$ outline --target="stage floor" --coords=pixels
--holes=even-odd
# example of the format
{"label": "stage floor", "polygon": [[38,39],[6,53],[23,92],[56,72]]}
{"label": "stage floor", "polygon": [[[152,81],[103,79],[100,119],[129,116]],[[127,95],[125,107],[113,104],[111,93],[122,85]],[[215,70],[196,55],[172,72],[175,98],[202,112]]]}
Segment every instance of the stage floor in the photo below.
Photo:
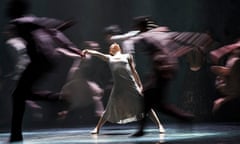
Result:
{"label": "stage floor", "polygon": [[[129,136],[136,131],[136,126],[132,125],[113,125],[115,126],[108,125],[103,127],[99,135],[92,135],[88,132],[94,127],[75,128],[53,129],[46,129],[30,131],[24,131],[24,144],[164,144],[226,144],[240,144],[240,125],[231,123],[232,124],[220,123],[222,124],[201,124],[187,125],[169,124],[165,124],[166,134],[159,134],[156,128],[150,125],[145,129],[146,133],[144,136],[135,138]],[[9,133],[0,133],[0,144],[4,144],[7,143],[9,137]]]}

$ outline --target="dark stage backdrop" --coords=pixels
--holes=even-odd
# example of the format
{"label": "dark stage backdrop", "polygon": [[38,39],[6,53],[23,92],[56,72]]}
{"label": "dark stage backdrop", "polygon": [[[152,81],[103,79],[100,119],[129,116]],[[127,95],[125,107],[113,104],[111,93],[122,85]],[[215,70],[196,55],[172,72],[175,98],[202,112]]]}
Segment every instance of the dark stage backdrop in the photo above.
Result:
{"label": "dark stage backdrop", "polygon": [[[226,43],[238,34],[239,30],[239,19],[238,15],[240,6],[238,0],[180,0],[117,0],[30,0],[32,5],[31,12],[38,16],[44,16],[65,19],[73,18],[77,21],[76,25],[66,31],[67,36],[82,49],[82,42],[86,40],[92,40],[100,43],[104,48],[103,30],[107,25],[118,24],[124,32],[131,30],[132,18],[136,16],[145,15],[150,15],[157,21],[159,25],[166,26],[175,31],[186,31],[207,32],[211,33],[214,38],[222,43]],[[209,65],[207,62],[199,72],[191,72],[188,67],[188,63],[183,60],[181,63],[181,70],[176,80],[172,85],[169,100],[186,110],[195,113],[199,118],[199,120],[208,121],[211,116],[211,110],[212,102],[216,95],[213,82],[214,76],[209,73]],[[45,108],[41,110],[31,110],[27,108],[25,116],[25,125],[27,128],[44,127],[50,127],[54,126],[59,127],[77,126],[81,124],[96,124],[97,118],[92,113],[93,106],[80,109],[75,112],[66,120],[56,119],[56,113],[59,109],[59,104],[51,102],[41,102],[40,104]],[[12,64],[9,58],[9,51],[5,45],[3,35],[1,35],[0,40],[0,98],[0,130],[8,130],[10,125],[11,107],[11,94],[16,82],[9,79],[8,74],[12,72]],[[71,61],[67,59],[62,61],[65,69],[60,69],[46,78],[41,87],[58,92],[66,81],[66,72],[68,69]],[[8,20],[4,14],[7,0],[0,0],[0,30],[3,31],[4,27]],[[108,99],[106,95],[104,102]]]}

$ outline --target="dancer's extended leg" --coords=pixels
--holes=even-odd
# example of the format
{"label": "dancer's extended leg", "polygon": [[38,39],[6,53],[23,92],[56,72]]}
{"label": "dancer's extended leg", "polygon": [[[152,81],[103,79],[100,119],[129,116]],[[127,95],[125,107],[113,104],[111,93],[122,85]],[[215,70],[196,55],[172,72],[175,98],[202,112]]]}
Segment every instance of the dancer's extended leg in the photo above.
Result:
{"label": "dancer's extended leg", "polygon": [[106,120],[102,117],[104,116],[101,116],[98,122],[96,127],[89,133],[94,134],[98,134],[100,129],[106,122]]}
{"label": "dancer's extended leg", "polygon": [[149,118],[156,124],[158,128],[160,133],[164,133],[165,131],[165,130],[158,117],[156,113],[152,108],[149,113]]}

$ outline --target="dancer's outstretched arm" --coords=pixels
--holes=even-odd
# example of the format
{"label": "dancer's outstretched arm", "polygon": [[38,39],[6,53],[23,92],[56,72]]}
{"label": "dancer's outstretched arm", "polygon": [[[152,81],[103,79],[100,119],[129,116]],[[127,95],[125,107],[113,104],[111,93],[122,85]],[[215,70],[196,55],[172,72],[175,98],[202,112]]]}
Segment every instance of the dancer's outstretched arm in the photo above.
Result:
{"label": "dancer's outstretched arm", "polygon": [[90,54],[99,58],[105,61],[108,61],[110,56],[109,54],[104,54],[100,52],[93,50],[86,49],[81,52],[84,54]]}

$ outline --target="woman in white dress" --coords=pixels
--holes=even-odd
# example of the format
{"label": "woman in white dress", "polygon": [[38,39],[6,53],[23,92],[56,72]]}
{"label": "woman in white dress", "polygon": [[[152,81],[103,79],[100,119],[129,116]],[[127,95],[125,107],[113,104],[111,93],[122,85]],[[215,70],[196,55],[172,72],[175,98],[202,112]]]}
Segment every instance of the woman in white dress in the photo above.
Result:
{"label": "woman in white dress", "polygon": [[[115,43],[110,46],[109,54],[104,54],[94,50],[90,50],[86,49],[82,52],[85,54],[88,54],[99,57],[101,59],[109,63],[109,66],[111,70],[113,79],[113,87],[105,110],[100,118],[98,123],[94,130],[90,132],[93,134],[98,134],[100,129],[106,121],[113,123],[117,123],[122,124],[131,122],[139,120],[143,117],[144,107],[142,92],[142,84],[138,74],[135,69],[135,66],[132,55],[128,54],[122,54],[120,46]],[[155,113],[152,109],[149,114],[150,118],[156,123],[161,133],[165,131]]]}

